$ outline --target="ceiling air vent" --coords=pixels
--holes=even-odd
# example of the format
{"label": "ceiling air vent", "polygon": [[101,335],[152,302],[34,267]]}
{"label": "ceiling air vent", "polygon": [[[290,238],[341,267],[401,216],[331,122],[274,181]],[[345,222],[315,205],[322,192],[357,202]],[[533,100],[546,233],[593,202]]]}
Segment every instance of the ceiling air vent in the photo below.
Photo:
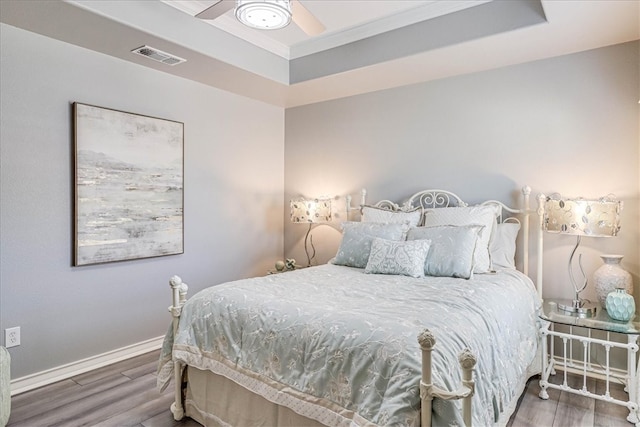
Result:
{"label": "ceiling air vent", "polygon": [[169,65],[176,65],[186,61],[186,59],[181,58],[174,55],[169,54],[160,50],[146,45],[135,49],[130,52],[141,55],[162,63]]}

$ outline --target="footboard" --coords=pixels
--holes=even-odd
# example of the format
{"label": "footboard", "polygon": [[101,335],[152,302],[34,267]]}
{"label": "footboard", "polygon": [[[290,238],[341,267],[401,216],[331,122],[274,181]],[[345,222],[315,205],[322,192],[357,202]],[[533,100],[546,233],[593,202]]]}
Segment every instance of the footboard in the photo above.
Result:
{"label": "footboard", "polygon": [[[186,301],[186,297],[188,289],[187,284],[182,282],[181,278],[177,276],[173,276],[170,280],[170,286],[172,290],[172,305],[168,308],[173,318],[173,336],[177,336],[179,321],[183,305]],[[182,375],[184,368],[184,364],[174,359],[173,358],[174,370],[174,402],[171,406],[171,411],[175,420],[180,421],[184,416],[184,411],[182,397]]]}
{"label": "footboard", "polygon": [[476,363],[476,359],[472,353],[466,348],[459,356],[459,360],[462,370],[462,386],[457,390],[452,392],[435,387],[432,383],[432,372],[431,353],[435,344],[435,336],[426,328],[418,337],[418,341],[422,351],[422,378],[420,384],[421,410],[421,427],[431,427],[432,405],[432,399],[436,397],[447,400],[452,400],[463,399],[463,419],[466,426],[470,427],[472,424],[472,397],[474,393],[473,369]]}

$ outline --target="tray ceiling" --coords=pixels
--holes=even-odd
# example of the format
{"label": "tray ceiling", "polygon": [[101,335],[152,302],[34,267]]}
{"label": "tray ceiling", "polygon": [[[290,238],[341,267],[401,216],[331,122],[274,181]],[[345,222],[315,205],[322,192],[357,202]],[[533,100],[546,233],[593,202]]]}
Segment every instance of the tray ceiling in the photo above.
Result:
{"label": "tray ceiling", "polygon": [[[328,28],[323,34],[310,38],[294,25],[271,31],[250,29],[235,21],[232,10],[214,21],[204,21],[193,16],[213,4],[214,0],[134,0],[122,1],[60,0],[1,0],[0,5],[0,20],[5,23],[122,59],[275,105],[290,107],[541,59],[640,39],[640,2],[625,0],[512,0],[508,1],[400,0],[301,0],[305,7]],[[187,60],[182,64],[170,66],[130,53],[145,44]]]}

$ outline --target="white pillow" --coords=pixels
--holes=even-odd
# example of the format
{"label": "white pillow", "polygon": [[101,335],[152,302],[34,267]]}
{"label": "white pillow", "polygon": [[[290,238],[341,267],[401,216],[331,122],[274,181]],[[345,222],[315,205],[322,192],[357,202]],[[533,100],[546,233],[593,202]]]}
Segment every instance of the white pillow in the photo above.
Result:
{"label": "white pillow", "polygon": [[490,251],[493,268],[505,268],[514,269],[516,268],[515,263],[516,241],[520,227],[520,223],[509,222],[497,224],[490,243]]}
{"label": "white pillow", "polygon": [[424,216],[424,226],[431,227],[431,226],[452,225],[458,226],[477,225],[484,227],[480,232],[479,240],[474,255],[474,273],[484,273],[489,272],[492,268],[489,250],[489,245],[492,234],[497,222],[496,220],[499,207],[492,205],[485,206],[455,207],[425,209]]}
{"label": "white pillow", "polygon": [[417,226],[421,218],[421,210],[417,208],[411,211],[393,211],[373,206],[366,205],[362,207],[362,214],[361,221],[364,222],[393,223],[407,223],[412,227]]}
{"label": "white pillow", "polygon": [[431,246],[427,255],[424,266],[425,274],[429,276],[454,277],[468,279],[473,276],[474,266],[474,254],[479,239],[479,235],[483,227],[476,225],[470,226],[451,226],[415,227],[410,229],[407,236],[408,241],[426,239],[431,240]]}
{"label": "white pillow", "polygon": [[342,240],[337,253],[333,261],[334,264],[362,268],[366,267],[374,238],[379,237],[391,240],[405,240],[405,236],[408,228],[408,224],[393,224],[350,222],[346,222],[342,224],[343,232]]}
{"label": "white pillow", "polygon": [[384,274],[403,275],[413,277],[423,277],[425,272],[425,264],[430,245],[430,240],[401,241],[397,241],[375,238],[372,243],[370,255],[364,273]]}

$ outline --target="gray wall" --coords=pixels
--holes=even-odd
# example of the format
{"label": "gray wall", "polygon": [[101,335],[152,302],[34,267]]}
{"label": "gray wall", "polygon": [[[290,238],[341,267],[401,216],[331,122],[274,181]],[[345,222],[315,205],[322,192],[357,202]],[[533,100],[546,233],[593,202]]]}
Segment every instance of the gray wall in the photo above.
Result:
{"label": "gray wall", "polygon": [[[360,187],[368,190],[370,203],[383,198],[400,201],[421,189],[436,188],[452,190],[471,203],[495,198],[512,205],[518,203],[518,191],[525,183],[533,188],[533,194],[559,192],[568,196],[596,197],[614,192],[625,204],[620,237],[608,239],[583,239],[584,264],[589,276],[601,263],[598,253],[618,253],[626,255],[623,264],[634,276],[636,287],[640,286],[640,226],[639,209],[640,179],[639,172],[640,147],[639,135],[640,63],[639,43],[633,42],[556,58],[289,109],[285,117],[285,197],[353,194],[356,201]],[[575,238],[549,235],[545,241],[545,295],[551,297],[572,297],[565,265]],[[320,263],[334,255],[339,243],[338,220],[331,225],[316,227],[313,233]],[[302,242],[306,228],[289,222],[285,211],[285,256],[305,259]],[[587,297],[595,297],[590,288]]]}
{"label": "gray wall", "polygon": [[[11,349],[13,379],[163,335],[171,321],[167,308],[170,303],[169,276],[180,273],[193,292],[210,285],[237,278],[264,274],[283,253],[283,110],[2,24],[0,28],[1,157],[0,276],[0,330],[20,325],[23,345]],[[72,245],[72,138],[71,103],[75,101],[179,121],[185,124],[185,253],[181,255],[85,267],[71,267]]]}

